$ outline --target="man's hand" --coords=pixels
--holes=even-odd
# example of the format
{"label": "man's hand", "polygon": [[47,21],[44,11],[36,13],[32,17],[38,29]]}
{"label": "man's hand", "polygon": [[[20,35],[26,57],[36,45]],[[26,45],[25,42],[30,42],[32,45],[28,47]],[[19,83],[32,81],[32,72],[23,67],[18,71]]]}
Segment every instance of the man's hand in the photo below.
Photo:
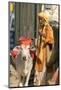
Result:
{"label": "man's hand", "polygon": [[41,32],[43,31],[39,31],[39,35],[44,37],[45,39],[46,37],[45,33]]}

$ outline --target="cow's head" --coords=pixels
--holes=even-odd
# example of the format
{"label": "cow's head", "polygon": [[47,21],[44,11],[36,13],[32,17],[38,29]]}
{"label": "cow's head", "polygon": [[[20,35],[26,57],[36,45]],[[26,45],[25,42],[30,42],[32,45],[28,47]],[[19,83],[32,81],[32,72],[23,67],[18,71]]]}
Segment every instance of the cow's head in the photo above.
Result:
{"label": "cow's head", "polygon": [[28,60],[28,59],[30,56],[30,52],[29,48],[30,50],[30,45],[23,45],[23,43],[20,47],[20,50],[21,56],[24,61]]}
{"label": "cow's head", "polygon": [[31,57],[34,58],[34,56],[35,48],[30,45],[23,45],[23,43],[20,47],[20,52],[23,59],[24,60],[26,61],[27,60]]}
{"label": "cow's head", "polygon": [[20,45],[13,48],[13,50],[11,50],[10,54],[14,59],[14,61],[17,57],[19,53],[21,53],[21,57],[22,56],[24,60],[28,59],[30,55],[34,58],[35,47],[32,45],[33,40],[28,38],[21,37],[20,40]]}
{"label": "cow's head", "polygon": [[33,40],[29,38],[21,37],[20,40],[20,51],[22,58],[23,56],[23,60],[25,60],[25,61],[29,59],[31,55],[34,59],[34,55],[33,54],[35,53],[32,53],[36,50],[35,49],[32,44]]}

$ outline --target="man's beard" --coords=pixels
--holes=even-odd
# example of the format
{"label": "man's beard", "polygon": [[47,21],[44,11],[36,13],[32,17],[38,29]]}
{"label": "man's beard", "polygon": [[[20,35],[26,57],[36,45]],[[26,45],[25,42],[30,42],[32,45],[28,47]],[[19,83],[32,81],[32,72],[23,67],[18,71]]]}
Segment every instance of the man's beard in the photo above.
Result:
{"label": "man's beard", "polygon": [[43,28],[45,24],[44,23],[40,23],[39,27],[42,28]]}

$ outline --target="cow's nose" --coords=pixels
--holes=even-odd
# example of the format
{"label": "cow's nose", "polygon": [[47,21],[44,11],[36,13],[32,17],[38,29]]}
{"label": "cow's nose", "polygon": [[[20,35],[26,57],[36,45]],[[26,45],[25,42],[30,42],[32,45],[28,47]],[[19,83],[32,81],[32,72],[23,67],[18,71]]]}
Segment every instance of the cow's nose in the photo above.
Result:
{"label": "cow's nose", "polygon": [[26,56],[24,56],[23,59],[24,60],[26,61]]}

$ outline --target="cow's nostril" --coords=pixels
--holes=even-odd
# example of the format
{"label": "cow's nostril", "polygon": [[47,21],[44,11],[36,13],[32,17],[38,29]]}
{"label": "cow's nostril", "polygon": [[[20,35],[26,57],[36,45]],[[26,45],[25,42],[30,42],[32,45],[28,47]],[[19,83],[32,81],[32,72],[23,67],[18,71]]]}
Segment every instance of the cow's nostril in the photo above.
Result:
{"label": "cow's nostril", "polygon": [[26,60],[26,56],[25,57],[24,55],[23,60]]}

